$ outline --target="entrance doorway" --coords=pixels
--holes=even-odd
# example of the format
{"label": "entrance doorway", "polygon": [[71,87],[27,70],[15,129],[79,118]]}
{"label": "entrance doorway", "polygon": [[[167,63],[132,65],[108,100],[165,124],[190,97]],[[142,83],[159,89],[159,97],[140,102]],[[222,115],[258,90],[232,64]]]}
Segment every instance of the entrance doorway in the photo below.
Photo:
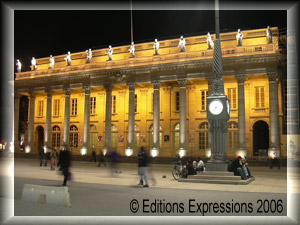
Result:
{"label": "entrance doorway", "polygon": [[263,121],[257,121],[253,126],[253,148],[254,156],[263,156],[268,154],[269,142],[269,127],[267,123]]}
{"label": "entrance doorway", "polygon": [[44,128],[42,126],[38,126],[36,129],[35,147],[38,151],[39,147],[40,146],[44,146]]}

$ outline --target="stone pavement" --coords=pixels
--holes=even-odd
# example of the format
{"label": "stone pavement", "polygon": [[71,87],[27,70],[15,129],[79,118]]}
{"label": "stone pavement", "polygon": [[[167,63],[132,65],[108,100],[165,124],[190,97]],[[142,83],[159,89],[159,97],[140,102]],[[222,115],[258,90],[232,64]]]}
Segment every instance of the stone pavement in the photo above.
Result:
{"label": "stone pavement", "polygon": [[[251,172],[255,178],[255,181],[247,185],[226,185],[187,183],[180,183],[174,180],[172,176],[172,165],[154,164],[156,165],[151,165],[152,176],[156,179],[157,183],[153,188],[164,188],[187,189],[205,190],[228,191],[251,192],[283,193],[287,193],[287,168],[282,167],[281,169],[264,167],[250,167]],[[79,182],[100,184],[104,184],[132,186],[137,184],[139,179],[137,173],[137,164],[119,164],[120,169],[123,173],[111,175],[110,167],[97,167],[97,163],[89,162],[80,162],[74,161],[71,168],[73,176],[75,182]],[[57,170],[52,172],[50,169],[50,165],[47,167],[38,167],[39,163],[37,160],[23,159],[15,159],[14,174],[15,177],[25,177],[30,178],[54,180],[62,181],[61,173]],[[299,168],[289,168],[290,172],[289,174],[292,182],[289,182],[289,191],[293,193],[300,193],[300,183]],[[162,177],[166,175],[166,179]]]}
{"label": "stone pavement", "polygon": [[[120,216],[129,215],[146,215],[144,214],[132,214],[129,210],[129,205],[130,201],[133,197],[140,201],[146,196],[151,200],[160,199],[164,198],[167,201],[183,201],[185,205],[189,204],[185,200],[197,195],[196,201],[232,201],[255,201],[259,198],[272,199],[283,199],[285,205],[287,200],[286,195],[288,186],[288,193],[296,193],[294,201],[298,202],[299,198],[299,168],[288,168],[288,175],[290,179],[287,179],[287,168],[278,169],[274,167],[272,170],[267,167],[250,167],[252,174],[255,176],[256,180],[248,185],[227,185],[203,184],[193,183],[189,184],[185,183],[180,183],[174,180],[171,173],[172,165],[160,165],[156,164],[151,166],[153,176],[156,178],[157,184],[153,187],[150,182],[150,188],[138,188],[137,185],[139,178],[137,175],[137,165],[133,164],[120,164],[120,169],[123,173],[111,175],[110,168],[101,167],[97,167],[97,164],[90,162],[73,162],[71,170],[74,176],[74,180],[68,184],[71,197],[72,208],[68,209],[55,206],[32,203],[28,203],[20,200],[20,195],[23,183],[28,183],[53,186],[61,186],[63,178],[59,171],[51,171],[49,167],[39,167],[39,162],[36,160],[24,159],[15,159],[14,171],[15,183],[15,215],[18,215],[5,224],[62,224],[60,220],[66,217],[39,217],[38,221],[34,216],[75,216],[95,216],[104,215],[111,216],[116,215]],[[181,224],[187,221],[191,224],[227,224],[223,221],[226,221],[231,224],[238,224],[233,221],[207,219],[193,220],[190,216],[188,220],[183,220],[176,214],[177,221],[168,216],[166,221],[162,218],[158,220],[151,216],[151,222],[144,220],[145,216],[139,218],[138,222],[133,219],[137,217],[125,217],[125,220],[119,220],[118,217],[108,217],[116,219],[109,220],[97,217],[88,221],[78,218],[78,220],[67,217],[63,224],[99,224],[100,222],[106,224],[147,224],[160,223],[169,224],[171,220],[173,224]],[[251,221],[245,217],[240,217],[238,221],[247,224],[297,224],[290,221],[287,217],[277,216],[275,221],[270,217],[261,217],[257,220],[251,216]],[[7,161],[1,161],[1,176],[6,177],[11,174],[13,167],[9,169]],[[7,200],[1,192],[1,202],[6,202]],[[297,213],[298,205],[293,210]],[[246,217],[247,214],[240,214]]]}

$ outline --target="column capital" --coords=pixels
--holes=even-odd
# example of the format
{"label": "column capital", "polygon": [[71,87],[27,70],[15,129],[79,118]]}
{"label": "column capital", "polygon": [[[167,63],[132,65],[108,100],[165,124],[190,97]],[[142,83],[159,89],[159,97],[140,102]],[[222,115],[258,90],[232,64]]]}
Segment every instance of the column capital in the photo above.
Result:
{"label": "column capital", "polygon": [[52,97],[53,92],[54,91],[50,89],[46,89],[45,92],[46,93],[48,98],[51,97]]}
{"label": "column capital", "polygon": [[152,84],[154,88],[154,90],[159,90],[161,83],[159,80],[158,80],[151,81]]}
{"label": "column capital", "polygon": [[113,85],[109,84],[105,84],[104,87],[106,90],[106,92],[111,92],[113,87]]}
{"label": "column capital", "polygon": [[88,94],[90,94],[91,88],[90,86],[84,86],[83,88],[85,92],[86,96]]}
{"label": "column capital", "polygon": [[30,98],[34,98],[36,94],[36,92],[35,92],[31,90],[29,91],[28,92],[30,96]]}
{"label": "column capital", "polygon": [[63,88],[63,89],[65,93],[65,95],[68,95],[68,97],[71,93],[71,89],[69,88]]}
{"label": "column capital", "polygon": [[129,91],[134,91],[136,86],[136,83],[134,82],[129,82],[131,83],[127,83],[128,88],[129,86]]}
{"label": "column capital", "polygon": [[277,72],[267,72],[267,75],[269,79],[269,81],[276,81],[277,77],[278,77]]}
{"label": "column capital", "polygon": [[240,74],[236,74],[235,76],[237,80],[238,83],[244,83],[247,78],[247,75],[244,73],[238,73]]}
{"label": "column capital", "polygon": [[178,79],[177,81],[181,89],[182,88],[186,88],[186,86],[188,83],[187,79],[183,78],[184,79]]}

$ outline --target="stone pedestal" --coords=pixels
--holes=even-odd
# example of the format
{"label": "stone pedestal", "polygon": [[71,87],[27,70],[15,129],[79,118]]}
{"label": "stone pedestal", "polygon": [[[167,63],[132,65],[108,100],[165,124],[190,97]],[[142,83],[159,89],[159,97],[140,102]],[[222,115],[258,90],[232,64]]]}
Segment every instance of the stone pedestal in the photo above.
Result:
{"label": "stone pedestal", "polygon": [[206,165],[206,171],[228,171],[228,163],[226,162],[207,162]]}

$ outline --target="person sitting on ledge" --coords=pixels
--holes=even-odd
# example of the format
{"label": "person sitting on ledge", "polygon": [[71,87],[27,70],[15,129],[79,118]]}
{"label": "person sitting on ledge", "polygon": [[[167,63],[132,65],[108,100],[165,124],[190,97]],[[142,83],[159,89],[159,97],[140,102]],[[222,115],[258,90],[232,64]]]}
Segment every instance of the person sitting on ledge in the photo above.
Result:
{"label": "person sitting on ledge", "polygon": [[243,157],[239,156],[232,162],[230,171],[235,173],[233,174],[236,176],[241,176],[242,180],[246,180],[247,178],[247,177],[242,168],[242,161],[241,163],[242,158]]}
{"label": "person sitting on ledge", "polygon": [[199,171],[204,171],[205,169],[205,165],[201,158],[199,156],[198,159],[195,161],[193,163],[196,173]]}

